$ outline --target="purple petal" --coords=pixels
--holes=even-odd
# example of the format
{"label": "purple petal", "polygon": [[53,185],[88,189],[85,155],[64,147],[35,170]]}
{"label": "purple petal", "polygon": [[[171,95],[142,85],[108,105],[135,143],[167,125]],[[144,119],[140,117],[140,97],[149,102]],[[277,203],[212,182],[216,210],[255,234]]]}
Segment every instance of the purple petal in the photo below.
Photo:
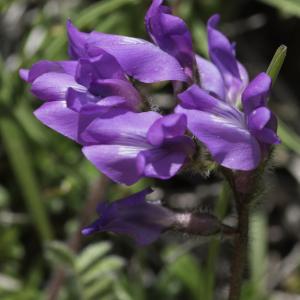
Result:
{"label": "purple petal", "polygon": [[50,73],[45,73],[34,80],[32,84],[31,91],[35,96],[43,100],[48,101],[57,101],[66,99],[66,93],[69,88],[72,88],[84,92],[85,88],[77,83],[71,75],[65,73],[61,73],[49,72]]}
{"label": "purple petal", "polygon": [[137,110],[141,103],[141,99],[139,94],[137,90],[133,86],[130,82],[124,80],[114,79],[106,79],[102,80],[98,80],[91,83],[90,90],[94,95],[98,95],[102,98],[113,96],[117,96],[122,97],[127,100],[128,106],[132,109]]}
{"label": "purple petal", "polygon": [[117,96],[109,96],[105,98],[101,99],[93,95],[88,92],[82,92],[69,88],[66,97],[67,107],[73,110],[82,114],[87,114],[94,115],[101,114],[102,115],[108,112],[112,109],[116,108],[121,109],[119,108],[126,109],[133,109],[132,103],[123,97]]}
{"label": "purple petal", "polygon": [[221,32],[216,29],[220,20],[220,16],[216,14],[211,17],[208,21],[207,27],[208,33],[208,40],[209,52],[212,62],[217,66],[224,76],[226,81],[232,77],[240,78],[237,62],[235,57],[233,48],[231,44],[227,38]]}
{"label": "purple petal", "polygon": [[168,179],[174,176],[181,168],[187,159],[187,156],[192,154],[194,150],[194,145],[192,141],[189,137],[183,136],[179,137],[175,138],[170,141],[165,143],[163,147],[158,148],[154,148],[146,151],[141,152],[140,156],[144,157],[143,158],[144,165],[144,176],[151,177],[163,179]]}
{"label": "purple petal", "polygon": [[236,120],[215,115],[210,113],[192,109],[186,109],[178,105],[176,112],[186,114],[188,121],[188,127],[191,131],[200,141],[204,143],[212,155],[215,161],[216,161],[223,166],[231,169],[240,170],[251,170],[257,167],[260,161],[261,155],[260,148],[258,143],[248,130],[244,128],[243,124],[237,124]]}
{"label": "purple petal", "polygon": [[50,102],[45,103],[38,108],[34,113],[37,118],[44,124],[52,129],[73,140],[77,141],[78,131],[79,118],[79,114],[70,109],[66,107],[65,101],[56,101]]}
{"label": "purple petal", "polygon": [[223,117],[231,119],[239,124],[243,122],[243,117],[242,113],[233,107],[226,103],[216,98],[209,94],[198,86],[197,85],[193,85],[185,91],[178,95],[178,99],[179,98],[181,102],[181,106],[190,109],[194,109],[213,114],[217,116],[219,115]]}
{"label": "purple petal", "polygon": [[147,138],[149,142],[153,145],[161,145],[166,138],[171,138],[180,135],[184,135],[185,132],[187,128],[187,121],[185,115],[179,114],[172,114],[161,118],[154,122],[154,123],[149,130],[147,134]]}
{"label": "purple petal", "polygon": [[87,146],[82,149],[83,153],[86,157],[89,160],[103,173],[114,181],[116,182],[123,183],[130,185],[136,182],[141,178],[143,173],[144,165],[137,163],[137,157],[139,153],[143,148],[133,146],[115,145],[93,145]]}
{"label": "purple petal", "polygon": [[72,88],[67,89],[66,98],[67,107],[75,111],[75,112],[86,113],[90,112],[93,113],[102,108],[96,103],[101,100],[88,92],[83,92],[75,90]]}
{"label": "purple petal", "polygon": [[242,114],[234,108],[227,104],[213,97],[195,85],[184,92],[178,95],[181,101],[181,105],[176,108],[176,112],[186,114],[188,123],[188,127],[197,138],[206,145],[209,150],[216,161],[222,165],[231,169],[246,170],[254,169],[259,163],[261,155],[259,145],[255,138],[251,135],[247,128]]}
{"label": "purple petal", "polygon": [[221,100],[225,100],[226,98],[224,83],[223,77],[218,69],[214,64],[207,60],[197,55],[196,58],[197,65],[200,78],[201,86],[203,89],[215,95]]}
{"label": "purple petal", "polygon": [[52,61],[42,60],[32,65],[32,67],[28,70],[21,69],[20,71],[20,75],[22,79],[32,84],[34,80],[35,80],[40,76],[46,73],[52,72],[59,73],[65,73],[70,75],[74,77],[76,70],[77,66],[77,62],[73,61]]}
{"label": "purple petal", "polygon": [[250,129],[256,130],[260,130],[264,128],[269,121],[271,117],[271,111],[265,107],[260,107],[252,112],[249,116],[248,119],[248,125]]}
{"label": "purple petal", "polygon": [[151,147],[148,143],[146,137],[147,132],[155,120],[161,117],[159,114],[153,112],[141,113],[138,114],[130,112],[129,112],[105,119],[101,118],[97,119],[90,124],[82,136],[84,141],[94,139],[97,145],[88,146],[83,148],[83,153],[98,169],[109,177],[114,181],[124,183],[128,185],[132,184],[142,177],[144,168],[144,161],[138,157],[139,153]]}
{"label": "purple petal", "polygon": [[270,110],[264,107],[260,107],[252,112],[249,116],[248,119],[248,126],[250,130],[256,137],[260,142],[268,144],[276,144],[280,143],[280,141],[277,135],[275,130],[271,128],[273,126],[268,126],[270,123],[272,116],[272,114]]}
{"label": "purple petal", "polygon": [[126,80],[124,73],[121,67],[114,57],[106,52],[102,50],[96,57],[84,58],[79,59],[75,77],[77,82],[89,88],[90,83],[98,79],[105,79],[109,78],[120,79]]}
{"label": "purple petal", "polygon": [[95,232],[99,232],[108,231],[127,235],[131,237],[140,245],[145,245],[152,242],[158,238],[162,231],[169,228],[173,222],[173,213],[164,207],[146,202],[145,197],[152,189],[147,189],[121,200],[110,203],[105,202],[101,204],[100,218],[83,230],[83,234],[89,234]]}
{"label": "purple petal", "polygon": [[21,78],[22,79],[27,82],[29,81],[29,70],[25,69],[20,69],[19,71],[19,75]]}
{"label": "purple petal", "polygon": [[145,147],[148,143],[146,138],[148,130],[157,119],[161,118],[161,115],[155,112],[134,113],[127,110],[117,109],[118,113],[106,118],[99,118],[94,121],[87,129],[85,133],[86,136],[94,137],[98,142],[99,144],[118,145],[139,146]]}
{"label": "purple petal", "polygon": [[164,6],[162,6],[162,0],[153,0],[152,4],[149,9],[146,15],[145,21],[148,32],[152,39],[160,48],[168,53],[177,59],[181,65],[185,70],[186,74],[192,79],[193,74],[194,52],[193,54],[192,40],[191,35],[186,25],[183,20],[176,16],[173,16],[168,9]]}
{"label": "purple petal", "polygon": [[78,29],[72,24],[71,20],[68,20],[66,25],[67,29],[67,33],[69,42],[69,50],[68,48],[69,56],[73,59],[77,59],[86,56],[85,43],[88,37],[88,35],[89,34],[78,31]]}
{"label": "purple petal", "polygon": [[147,83],[149,83],[170,80],[187,81],[187,77],[177,60],[156,46],[144,40],[140,39],[123,36],[113,35],[95,32],[92,32],[87,42],[88,53],[93,56],[98,54],[99,49],[103,49],[115,57],[127,74],[140,81]]}
{"label": "purple petal", "polygon": [[[92,145],[83,148],[84,154],[98,169],[109,177],[114,181],[124,183],[128,185],[132,184],[144,176],[149,176],[164,179],[172,177],[181,167],[185,161],[188,155],[192,153],[194,149],[193,144],[190,138],[182,136],[185,130],[185,117],[182,115],[171,115],[163,118],[158,114],[153,112],[137,113],[127,112],[111,118],[99,118],[95,120],[90,124],[82,135],[83,139],[95,140]],[[163,136],[165,141],[156,138],[150,134],[151,138],[157,145],[151,145],[147,139],[148,132],[152,130]],[[162,119],[166,120],[159,122],[157,121]],[[174,128],[177,123],[178,129]]]}
{"label": "purple petal", "polygon": [[207,29],[208,31],[208,41],[209,51],[210,57],[212,61],[218,68],[223,76],[227,91],[227,102],[234,104],[238,101],[240,94],[247,83],[248,77],[247,73],[244,67],[236,60],[235,55],[235,51],[233,45],[229,41],[225,35],[216,29],[218,25],[220,19],[220,15],[213,15],[208,21]]}
{"label": "purple petal", "polygon": [[249,114],[255,109],[261,106],[266,106],[269,94],[271,89],[272,81],[270,77],[265,73],[261,73],[255,77],[249,84],[243,93],[242,98],[242,102],[244,111],[247,115]]}

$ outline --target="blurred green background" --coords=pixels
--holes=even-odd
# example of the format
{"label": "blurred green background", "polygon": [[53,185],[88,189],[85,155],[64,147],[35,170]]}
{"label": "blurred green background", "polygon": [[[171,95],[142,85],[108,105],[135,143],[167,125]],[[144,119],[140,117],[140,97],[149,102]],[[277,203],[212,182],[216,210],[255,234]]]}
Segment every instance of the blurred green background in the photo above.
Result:
{"label": "blurred green background", "polygon": [[[188,207],[197,203],[202,209],[212,211],[229,220],[234,218],[234,212],[229,202],[231,197],[217,173],[206,177],[193,174],[182,174],[165,183],[143,180],[130,188],[113,184],[105,178],[82,156],[79,146],[40,124],[31,113],[41,103],[30,94],[28,87],[18,78],[18,68],[27,67],[40,59],[61,60],[67,58],[67,44],[65,26],[66,19],[70,17],[81,30],[96,30],[111,33],[147,38],[142,19],[151,1],[135,0],[48,0],[0,0],[0,217],[0,299],[7,300],[69,299],[98,300],[162,300],[175,299],[202,300],[225,299],[226,295],[232,244],[217,237],[209,240],[167,233],[156,243],[146,248],[137,248],[129,239],[105,234],[84,238],[80,235],[80,228],[96,218],[94,209],[98,201],[118,199],[153,183],[157,188],[154,197],[160,198],[174,206]],[[251,232],[249,258],[245,283],[243,289],[243,300],[282,299],[300,299],[300,135],[300,101],[300,41],[300,0],[183,0],[170,2],[176,13],[186,20],[193,34],[195,50],[202,55],[207,56],[205,24],[211,13],[219,12],[222,16],[221,29],[233,40],[237,42],[237,54],[239,59],[247,68],[252,76],[266,70],[274,52],[280,44],[288,45],[288,54],[285,64],[273,90],[271,106],[281,120],[279,133],[283,143],[275,150],[273,166],[266,175],[266,187],[262,201],[258,204],[251,221]],[[158,98],[168,97],[156,87],[155,93]]]}

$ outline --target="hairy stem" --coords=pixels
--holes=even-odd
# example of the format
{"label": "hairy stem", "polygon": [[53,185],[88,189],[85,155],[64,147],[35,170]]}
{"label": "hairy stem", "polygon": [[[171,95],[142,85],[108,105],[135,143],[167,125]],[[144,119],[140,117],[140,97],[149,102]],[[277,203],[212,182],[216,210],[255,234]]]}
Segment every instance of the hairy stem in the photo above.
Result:
{"label": "hairy stem", "polygon": [[249,205],[248,201],[244,201],[241,198],[237,205],[238,215],[238,232],[235,237],[234,242],[234,251],[231,266],[231,274],[230,283],[229,300],[240,300],[241,288],[243,279],[243,275],[246,263],[247,257],[248,236],[249,220]]}
{"label": "hairy stem", "polygon": [[227,169],[222,170],[232,190],[234,196],[235,204],[238,216],[237,234],[235,235],[234,242],[234,251],[231,264],[231,272],[229,294],[228,300],[240,300],[241,290],[243,281],[243,277],[248,255],[247,249],[248,251],[249,222],[250,206],[251,202],[255,197],[255,192],[258,188],[258,184],[263,167],[254,171],[246,172],[233,172]]}

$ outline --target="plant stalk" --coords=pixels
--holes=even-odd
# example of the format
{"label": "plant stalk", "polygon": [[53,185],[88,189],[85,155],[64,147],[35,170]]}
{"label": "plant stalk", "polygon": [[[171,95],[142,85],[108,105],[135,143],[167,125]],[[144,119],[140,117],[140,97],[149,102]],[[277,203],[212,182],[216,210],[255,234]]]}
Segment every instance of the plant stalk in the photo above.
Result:
{"label": "plant stalk", "polygon": [[234,251],[231,266],[231,276],[230,281],[229,300],[239,300],[240,298],[243,276],[247,258],[248,241],[249,219],[249,205],[248,201],[244,201],[241,198],[237,205],[238,215],[238,232],[234,239]]}

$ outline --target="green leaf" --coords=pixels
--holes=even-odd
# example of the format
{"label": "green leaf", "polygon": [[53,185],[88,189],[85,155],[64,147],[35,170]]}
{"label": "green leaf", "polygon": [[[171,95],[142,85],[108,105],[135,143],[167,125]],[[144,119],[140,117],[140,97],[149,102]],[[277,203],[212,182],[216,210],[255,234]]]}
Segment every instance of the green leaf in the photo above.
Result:
{"label": "green leaf", "polygon": [[272,84],[273,86],[276,81],[276,80],[284,62],[287,52],[287,47],[284,45],[282,45],[278,47],[271,61],[267,70],[267,74],[272,78]]}
{"label": "green leaf", "polygon": [[46,244],[46,256],[48,260],[52,263],[60,266],[64,266],[70,269],[73,269],[75,265],[75,256],[74,254],[67,245],[61,242],[57,241],[52,241]]}
{"label": "green leaf", "polygon": [[100,242],[102,243],[97,243],[90,245],[84,249],[84,250],[78,257],[76,261],[76,268],[79,273],[86,271],[89,268],[96,263],[106,254],[111,250],[111,244],[108,242]]}
{"label": "green leaf", "polygon": [[109,255],[111,256],[107,256],[103,259],[102,259],[86,270],[86,272],[81,275],[81,280],[84,286],[95,280],[97,281],[105,275],[106,276],[115,272],[121,269],[125,264],[124,260],[120,257],[113,255]]}
{"label": "green leaf", "polygon": [[284,121],[279,120],[278,125],[279,123],[278,130],[278,134],[284,146],[293,151],[299,155],[300,155],[300,136],[283,122]]}
{"label": "green leaf", "polygon": [[299,0],[260,0],[260,1],[272,6],[273,6],[282,12],[290,15],[300,17],[300,4]]}
{"label": "green leaf", "polygon": [[52,235],[52,231],[45,208],[41,199],[39,188],[32,166],[31,156],[30,155],[22,131],[12,119],[8,117],[1,117],[0,122],[0,132],[2,136],[3,143],[13,170],[23,194],[26,202],[26,205],[36,229],[40,235],[41,241],[51,239]]}
{"label": "green leaf", "polygon": [[113,282],[115,278],[111,275],[107,275],[104,277],[98,277],[93,283],[86,287],[85,288],[83,293],[84,297],[85,300],[96,299],[102,299],[103,294],[104,292],[109,290],[112,286]]}
{"label": "green leaf", "polygon": [[262,211],[256,211],[251,216],[250,223],[249,244],[249,260],[250,264],[251,276],[250,280],[252,285],[255,289],[255,299],[261,298],[265,294],[266,288],[267,259],[267,222],[266,217]]}
{"label": "green leaf", "polygon": [[112,13],[116,10],[121,8],[122,6],[130,4],[134,4],[138,2],[137,0],[103,0],[105,1],[97,2],[93,5],[91,5],[85,9],[81,12],[76,20],[76,23],[78,27],[83,27],[88,26],[96,20],[99,20],[102,16],[107,14]]}
{"label": "green leaf", "polygon": [[195,258],[190,254],[185,254],[177,259],[177,260],[168,265],[166,271],[171,277],[175,277],[179,279],[189,291],[194,299],[200,299],[204,292],[203,290],[205,287],[200,283],[204,283],[202,274],[203,275],[199,268],[199,264]]}

